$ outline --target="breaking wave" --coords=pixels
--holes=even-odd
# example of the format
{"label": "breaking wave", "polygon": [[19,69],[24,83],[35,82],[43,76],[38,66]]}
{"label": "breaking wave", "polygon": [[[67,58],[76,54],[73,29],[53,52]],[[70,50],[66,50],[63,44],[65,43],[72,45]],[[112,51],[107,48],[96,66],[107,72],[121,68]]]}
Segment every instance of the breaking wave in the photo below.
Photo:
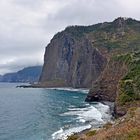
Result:
{"label": "breaking wave", "polygon": [[67,112],[61,114],[59,115],[63,117],[67,116],[71,116],[74,117],[76,121],[78,126],[73,126],[66,129],[65,128],[59,128],[61,129],[52,134],[52,138],[55,140],[59,140],[59,139],[63,140],[68,139],[66,138],[74,133],[77,133],[87,129],[94,128],[98,128],[99,126],[104,124],[111,119],[111,116],[109,106],[105,105],[101,103],[97,103],[92,105],[88,104],[86,104],[86,106],[82,108],[75,108],[72,106],[69,107]]}
{"label": "breaking wave", "polygon": [[84,93],[88,93],[89,91],[89,89],[85,89],[81,88],[77,89],[71,88],[47,88],[50,89],[56,90],[65,91],[77,92]]}

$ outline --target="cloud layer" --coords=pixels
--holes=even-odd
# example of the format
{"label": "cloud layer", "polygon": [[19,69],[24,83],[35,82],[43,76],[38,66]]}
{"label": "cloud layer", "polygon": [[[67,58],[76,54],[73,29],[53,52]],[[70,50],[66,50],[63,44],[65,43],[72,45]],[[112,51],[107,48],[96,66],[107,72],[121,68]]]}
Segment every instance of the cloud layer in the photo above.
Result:
{"label": "cloud layer", "polygon": [[125,17],[131,17],[140,20],[140,0],[66,0],[7,0],[1,0],[0,3],[0,73],[2,74],[8,72],[15,71],[22,68],[26,66],[32,65],[43,64],[43,59],[45,47],[49,42],[53,35],[59,31],[64,29],[66,26],[73,25],[88,25],[100,22],[111,21],[120,16]]}

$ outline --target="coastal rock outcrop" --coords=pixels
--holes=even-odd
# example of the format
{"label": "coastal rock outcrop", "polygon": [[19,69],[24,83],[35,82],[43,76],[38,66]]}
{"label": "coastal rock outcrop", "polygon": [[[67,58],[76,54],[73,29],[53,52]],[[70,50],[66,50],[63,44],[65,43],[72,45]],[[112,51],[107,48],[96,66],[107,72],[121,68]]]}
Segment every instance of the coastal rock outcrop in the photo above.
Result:
{"label": "coastal rock outcrop", "polygon": [[[133,71],[131,68],[132,65],[128,63],[132,57],[134,53],[138,54],[137,57],[132,60],[131,63],[137,62],[139,64],[139,60],[140,40],[140,22],[130,18],[120,18],[122,17],[116,19],[112,22],[108,22],[100,23],[95,25],[87,26],[72,26],[68,27],[63,31],[56,34],[46,48],[44,59],[44,63],[38,86],[43,87],[62,87],[85,88],[90,88],[90,92],[87,96],[86,101],[110,101],[115,102],[115,110],[116,114],[120,112],[125,112],[119,114],[125,114],[127,110],[125,107],[121,109],[122,104],[120,103],[126,96],[129,98],[128,102],[133,100],[133,97],[137,99],[135,96],[125,95],[126,91],[122,94],[119,89],[124,89],[120,85],[121,80],[129,73],[130,69]],[[138,76],[135,76],[135,79],[126,79],[129,81],[135,81],[133,86],[138,84],[136,82],[139,76],[139,65],[138,67],[136,72]],[[135,92],[139,92],[139,88],[134,87]]]}
{"label": "coastal rock outcrop", "polygon": [[[78,39],[72,35],[73,34],[69,32],[69,28],[64,31],[60,33],[59,33],[52,39],[50,44],[46,47],[46,50],[44,58],[44,64],[42,73],[39,81],[42,86],[51,87],[64,87],[85,88],[90,88],[92,83],[92,81],[96,80],[103,70],[105,66],[107,61],[106,59],[97,48],[93,47],[92,44],[87,38],[83,37],[78,38]],[[76,27],[72,27],[70,28],[74,28]]]}
{"label": "coastal rock outcrop", "polygon": [[[121,18],[118,19],[111,23],[102,23],[90,26],[74,26],[68,27],[63,31],[56,34],[46,48],[44,59],[44,64],[42,74],[41,74],[39,82],[40,86],[49,87],[64,87],[64,86],[68,87],[81,88],[79,87],[86,88],[90,88],[93,82],[99,77],[101,73],[104,69],[107,63],[107,56],[108,52],[113,44],[111,44],[110,39],[115,38],[113,39],[118,39],[123,37],[124,35],[123,26],[125,26],[125,21]],[[117,30],[115,31],[111,30],[113,29]]]}
{"label": "coastal rock outcrop", "polygon": [[109,101],[114,102],[116,98],[117,94],[116,93],[118,86],[117,86],[119,82],[120,79],[126,74],[127,70],[127,66],[122,62],[113,60],[109,60],[109,62],[107,64],[105,69],[102,73],[97,81],[93,83],[92,87],[86,99],[86,101]]}
{"label": "coastal rock outcrop", "polygon": [[[127,111],[127,106],[121,104],[120,102],[125,99],[129,98],[128,102],[130,102],[128,104],[134,100],[139,100],[139,95],[136,94],[139,93],[139,86],[135,87],[134,85],[139,85],[138,79],[139,75],[139,63],[140,55],[139,57],[140,43],[140,22],[132,19],[119,18],[112,22],[111,25],[112,26],[108,25],[105,27],[109,26],[111,28],[108,28],[106,38],[110,38],[109,39],[103,40],[105,48],[108,48],[107,59],[107,63],[104,70],[103,71],[99,77],[94,83],[93,81],[92,87],[86,99],[86,101],[110,101],[115,102],[115,115],[116,113],[119,117],[120,116],[124,115]],[[122,95],[122,89],[129,88],[130,83],[126,82],[127,81],[127,80],[132,82],[133,84],[132,85],[134,90],[131,96],[126,94],[126,90],[125,89]],[[131,77],[128,76],[126,80],[123,80],[126,85],[122,88],[120,83],[124,77],[128,75],[130,75],[129,74],[131,70]],[[135,79],[131,78],[135,75]],[[102,31],[103,33],[107,31]],[[112,37],[109,35],[112,34]],[[135,70],[137,70],[135,73],[134,75]],[[106,47],[106,43],[108,44]]]}

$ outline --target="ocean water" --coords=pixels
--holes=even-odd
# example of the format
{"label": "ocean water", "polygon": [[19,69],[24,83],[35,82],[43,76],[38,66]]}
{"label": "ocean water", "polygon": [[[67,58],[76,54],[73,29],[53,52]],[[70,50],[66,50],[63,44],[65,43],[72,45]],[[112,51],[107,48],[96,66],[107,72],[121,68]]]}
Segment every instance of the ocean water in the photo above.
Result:
{"label": "ocean water", "polygon": [[60,139],[65,140],[67,136],[75,132],[79,132],[86,129],[91,128],[91,127],[96,128],[100,126],[106,122],[111,119],[110,111],[108,106],[100,103],[93,103],[91,104],[84,102],[86,95],[88,91],[80,89],[79,90],[73,89],[64,89],[60,88],[56,89],[44,89],[22,88],[14,88],[18,85],[15,83],[11,84],[5,83],[0,83],[0,140],[55,140]]}

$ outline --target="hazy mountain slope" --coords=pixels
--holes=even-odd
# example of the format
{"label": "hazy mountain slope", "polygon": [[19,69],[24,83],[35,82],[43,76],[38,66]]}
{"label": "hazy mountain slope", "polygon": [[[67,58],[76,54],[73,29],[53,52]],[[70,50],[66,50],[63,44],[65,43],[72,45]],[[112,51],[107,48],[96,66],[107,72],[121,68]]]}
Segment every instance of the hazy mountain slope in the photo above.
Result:
{"label": "hazy mountain slope", "polygon": [[13,73],[8,73],[2,76],[1,79],[2,82],[36,82],[38,81],[42,70],[42,66],[34,66],[32,67],[28,67],[21,70],[17,72]]}

